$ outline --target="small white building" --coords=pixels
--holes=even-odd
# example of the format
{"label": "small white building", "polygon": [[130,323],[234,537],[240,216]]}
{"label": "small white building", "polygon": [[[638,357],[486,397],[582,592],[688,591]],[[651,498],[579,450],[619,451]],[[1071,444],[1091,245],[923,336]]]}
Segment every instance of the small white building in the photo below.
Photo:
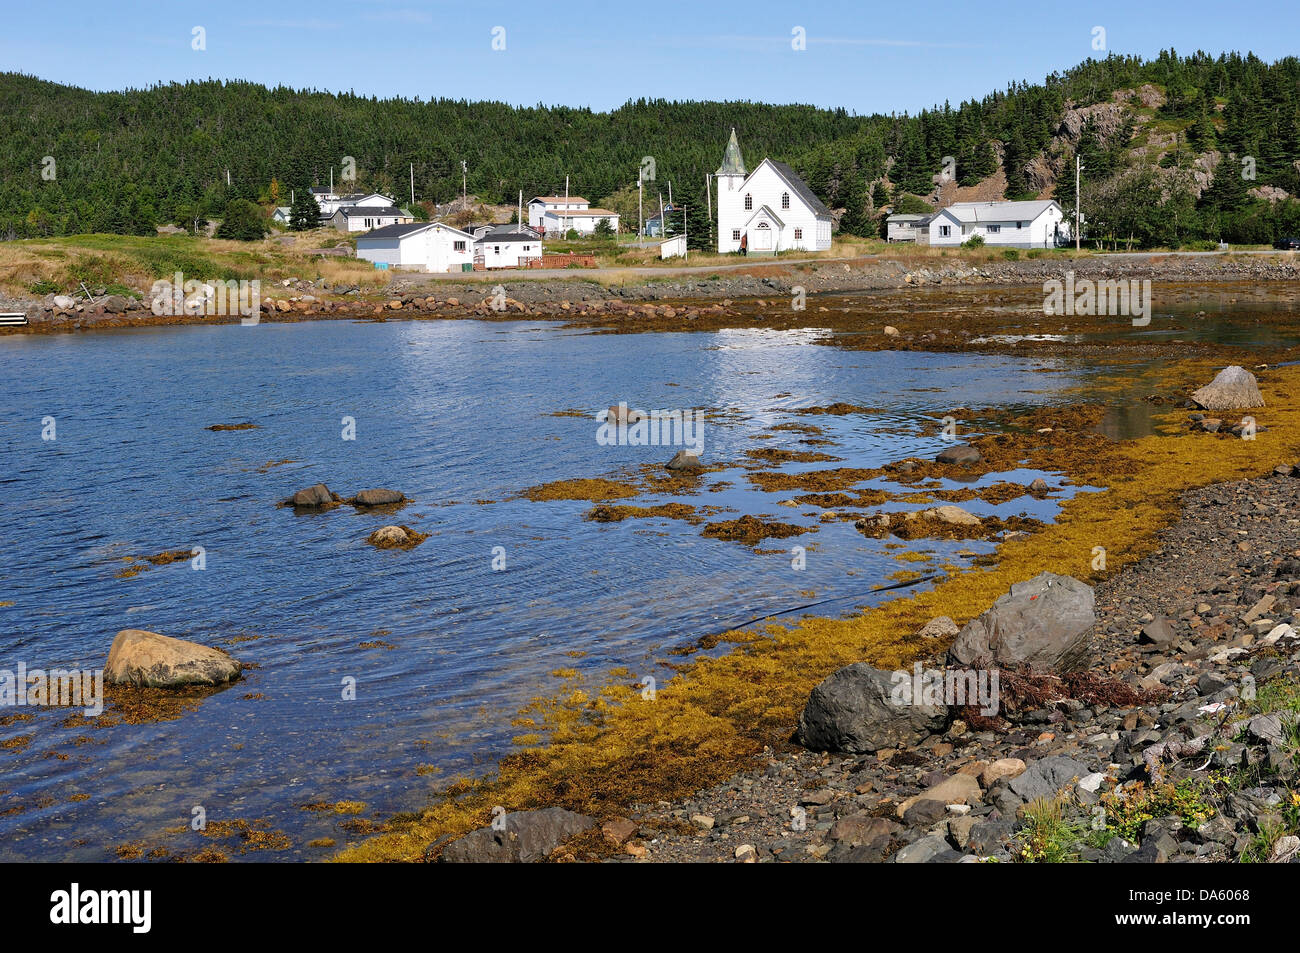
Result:
{"label": "small white building", "polygon": [[926,223],[930,216],[917,214],[890,214],[886,220],[887,230],[886,237],[888,242],[916,242],[920,240]]}
{"label": "small white building", "polygon": [[531,199],[528,204],[528,225],[535,230],[543,227],[543,219],[547,211],[579,211],[589,209],[590,205],[588,200],[580,196],[538,196]]}
{"label": "small white building", "polygon": [[408,212],[392,206],[349,206],[340,207],[331,218],[331,224],[340,231],[349,232],[368,231],[396,224],[408,224],[413,222],[413,216]]}
{"label": "small white building", "polygon": [[683,235],[679,235],[668,239],[660,243],[660,247],[661,259],[666,259],[674,257],[682,257],[686,256],[687,250],[687,236]]}
{"label": "small white building", "polygon": [[292,211],[291,207],[284,206],[282,207],[276,207],[272,214],[272,220],[280,224],[287,225],[290,223]]}
{"label": "small white building", "polygon": [[1069,241],[1069,229],[1060,206],[1053,200],[1032,201],[974,202],[957,203],[938,210],[929,218],[921,232],[921,242],[941,246],[958,246],[977,235],[988,245],[1021,248],[1052,248]]}
{"label": "small white building", "polygon": [[528,260],[542,258],[542,240],[529,230],[504,232],[495,230],[489,230],[475,242],[475,266],[481,265],[488,270],[503,268],[526,268]]}
{"label": "small white building", "polygon": [[390,225],[357,237],[357,258],[396,268],[442,273],[472,270],[475,257],[475,242],[471,234],[443,223],[412,223]]}
{"label": "small white building", "polygon": [[613,232],[618,233],[619,215],[609,210],[598,208],[587,208],[579,210],[565,210],[551,209],[546,211],[542,218],[542,231],[544,235],[562,238],[571,230],[583,236],[593,235],[599,223],[603,220],[608,222]]}
{"label": "small white building", "polygon": [[830,211],[788,165],[765,158],[752,173],[747,173],[733,128],[717,178],[718,249],[722,254],[744,250],[749,254],[765,255],[792,249],[825,250],[831,247],[832,217]]}

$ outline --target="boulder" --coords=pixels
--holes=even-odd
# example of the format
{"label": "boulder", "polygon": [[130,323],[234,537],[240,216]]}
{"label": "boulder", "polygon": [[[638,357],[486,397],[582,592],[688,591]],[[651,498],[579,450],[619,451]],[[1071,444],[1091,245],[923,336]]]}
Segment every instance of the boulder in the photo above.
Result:
{"label": "boulder", "polygon": [[929,621],[916,633],[919,638],[947,638],[955,636],[959,633],[960,629],[952,619],[946,616],[940,616]]}
{"label": "boulder", "polygon": [[64,295],[56,295],[53,300],[53,307],[63,310],[70,310],[76,306],[76,299],[70,296]]}
{"label": "boulder", "polygon": [[105,667],[104,676],[108,683],[161,688],[195,685],[219,685],[238,679],[241,671],[241,663],[222,650],[144,630],[127,629],[118,632],[112,644]]}
{"label": "boulder", "polygon": [[[978,781],[972,776],[958,773],[950,776],[917,795],[907,798],[898,805],[895,812],[899,818],[903,818],[912,807],[927,801],[937,802],[945,807],[949,804],[976,805],[980,803],[981,790]],[[943,814],[942,807],[939,816]]]}
{"label": "boulder", "polygon": [[980,518],[960,507],[953,505],[945,505],[923,511],[925,515],[945,524],[969,526],[982,524]]}
{"label": "boulder", "polygon": [[119,314],[123,313],[127,310],[129,303],[127,299],[123,296],[117,295],[110,295],[99,302],[107,313],[114,314]]}
{"label": "boulder", "polygon": [[1191,395],[1191,399],[1204,410],[1218,411],[1264,407],[1265,403],[1254,375],[1240,366],[1233,365],[1225,368],[1217,374],[1211,383],[1197,390]]}
{"label": "boulder", "polygon": [[389,505],[404,502],[406,498],[402,492],[388,489],[370,489],[359,492],[351,501],[358,506],[376,506]]}
{"label": "boulder", "polygon": [[840,669],[829,676],[813,690],[798,723],[797,740],[808,749],[858,753],[868,753],[884,748],[916,744],[933,733],[943,731],[949,718],[946,707],[917,704],[897,704],[893,696],[894,673],[882,671],[864,663],[856,663]]}
{"label": "boulder", "polygon": [[367,542],[380,548],[389,548],[406,546],[410,541],[408,534],[401,526],[389,525],[376,530],[367,538]]}
{"label": "boulder", "polygon": [[1176,635],[1169,620],[1163,616],[1157,616],[1143,627],[1139,642],[1163,646],[1173,643],[1176,639]]}
{"label": "boulder", "polygon": [[895,327],[891,326],[884,326],[883,333],[887,336],[899,336],[900,334],[899,330]]}
{"label": "boulder", "polygon": [[316,508],[331,505],[334,501],[333,495],[326,485],[321,482],[305,489],[297,491],[288,501],[289,505],[299,508]]}
{"label": "boulder", "polygon": [[981,453],[974,447],[964,444],[960,444],[945,449],[936,456],[936,462],[947,464],[960,464],[964,465],[978,463],[983,459]]}
{"label": "boulder", "polygon": [[965,626],[950,649],[952,663],[965,666],[991,663],[1011,667],[1022,665],[1066,671],[1080,667],[1086,661],[1090,642],[1088,634],[1095,621],[1093,588],[1071,577],[1044,572],[1034,578],[1015,584],[985,612]]}
{"label": "boulder", "polygon": [[448,844],[439,857],[440,863],[531,863],[544,859],[564,841],[595,826],[596,822],[593,818],[557,807],[508,813],[501,817],[502,830],[495,830],[491,826],[477,830]]}
{"label": "boulder", "polygon": [[693,470],[703,468],[698,454],[694,451],[682,449],[678,451],[674,456],[665,466],[669,471]]}
{"label": "boulder", "polygon": [[1053,755],[1034,761],[1026,770],[1010,781],[1010,789],[1025,801],[1054,797],[1061,791],[1074,786],[1077,781],[1094,773],[1088,765],[1064,755]]}
{"label": "boulder", "polygon": [[981,776],[981,782],[986,789],[991,787],[1001,779],[1013,779],[1023,773],[1027,767],[1024,761],[1018,758],[1001,758],[993,762],[983,769]]}

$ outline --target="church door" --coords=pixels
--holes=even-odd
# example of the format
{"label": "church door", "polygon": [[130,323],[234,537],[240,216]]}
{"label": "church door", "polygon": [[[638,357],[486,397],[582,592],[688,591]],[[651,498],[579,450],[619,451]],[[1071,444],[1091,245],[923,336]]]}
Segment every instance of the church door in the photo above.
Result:
{"label": "church door", "polygon": [[759,222],[753,233],[753,241],[752,246],[754,251],[771,251],[773,248],[773,239],[772,230],[767,222]]}

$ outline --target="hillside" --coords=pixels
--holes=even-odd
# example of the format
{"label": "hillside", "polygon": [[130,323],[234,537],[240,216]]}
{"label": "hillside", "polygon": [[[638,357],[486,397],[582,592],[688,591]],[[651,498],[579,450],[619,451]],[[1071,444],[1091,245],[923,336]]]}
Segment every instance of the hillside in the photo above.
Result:
{"label": "hillside", "polygon": [[[406,196],[412,164],[418,200],[444,204],[461,193],[461,159],[468,163],[468,189],[487,202],[513,205],[521,188],[526,196],[561,190],[567,173],[573,193],[617,204],[631,199],[644,156],[655,158],[655,191],[673,183],[675,199],[702,203],[705,175],[717,167],[729,127],[735,125],[750,163],[765,155],[790,162],[840,217],[840,228],[861,235],[875,232],[881,210],[909,194],[931,198],[1052,196],[1072,207],[1073,155],[1079,151],[1087,168],[1084,206],[1095,236],[1163,246],[1197,240],[1270,241],[1278,231],[1300,231],[1300,139],[1300,60],[1291,57],[1270,65],[1251,55],[1181,57],[1171,51],[1151,61],[1113,56],[951,107],[948,103],[913,116],[855,115],[844,110],[744,102],[634,101],[608,113],[562,107],[515,108],[501,103],[373,98],[214,80],[98,94],[14,73],[0,74],[0,238],[20,238],[96,232],[150,234],[156,224],[219,216],[232,198],[287,205],[289,190],[339,179],[344,156],[355,158],[358,187]],[[1253,159],[1253,178],[1217,174],[1246,157]],[[938,182],[947,156],[955,160],[955,181]]]}

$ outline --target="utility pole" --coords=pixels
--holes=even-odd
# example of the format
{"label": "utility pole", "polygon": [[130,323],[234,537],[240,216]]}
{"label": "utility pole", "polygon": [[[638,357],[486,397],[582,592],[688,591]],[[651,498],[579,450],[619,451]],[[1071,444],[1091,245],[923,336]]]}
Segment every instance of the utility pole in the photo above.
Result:
{"label": "utility pole", "polygon": [[329,187],[331,197],[334,193],[333,186],[333,171],[331,165],[330,172],[330,187]]}
{"label": "utility pole", "polygon": [[517,225],[521,226],[525,223],[522,222],[522,188],[519,192],[517,214]]}
{"label": "utility pole", "polygon": [[637,181],[638,191],[638,243],[640,238],[644,237],[643,208],[643,183],[640,173]]}
{"label": "utility pole", "polygon": [[683,230],[684,252],[684,260],[689,262],[689,243],[687,233],[687,216],[686,209],[683,207]]}
{"label": "utility pole", "polygon": [[672,208],[672,182],[670,179],[668,184],[669,200],[669,207]]}
{"label": "utility pole", "polygon": [[1075,217],[1075,228],[1076,252],[1080,252],[1080,243],[1081,239],[1080,230],[1081,215],[1080,204],[1080,174],[1082,169],[1081,158],[1076,151],[1076,194]]}
{"label": "utility pole", "polygon": [[664,214],[663,198],[662,193],[659,193],[659,202],[660,214],[659,218],[661,225],[661,238],[667,238],[666,222]]}
{"label": "utility pole", "polygon": [[463,205],[467,207],[467,161],[462,159],[461,159],[463,182]]}
{"label": "utility pole", "polygon": [[413,207],[415,204],[414,185],[413,174],[413,163],[410,164],[410,181],[411,203]]}
{"label": "utility pole", "polygon": [[565,195],[565,200],[566,210],[568,210],[569,198],[569,175],[566,174]]}

